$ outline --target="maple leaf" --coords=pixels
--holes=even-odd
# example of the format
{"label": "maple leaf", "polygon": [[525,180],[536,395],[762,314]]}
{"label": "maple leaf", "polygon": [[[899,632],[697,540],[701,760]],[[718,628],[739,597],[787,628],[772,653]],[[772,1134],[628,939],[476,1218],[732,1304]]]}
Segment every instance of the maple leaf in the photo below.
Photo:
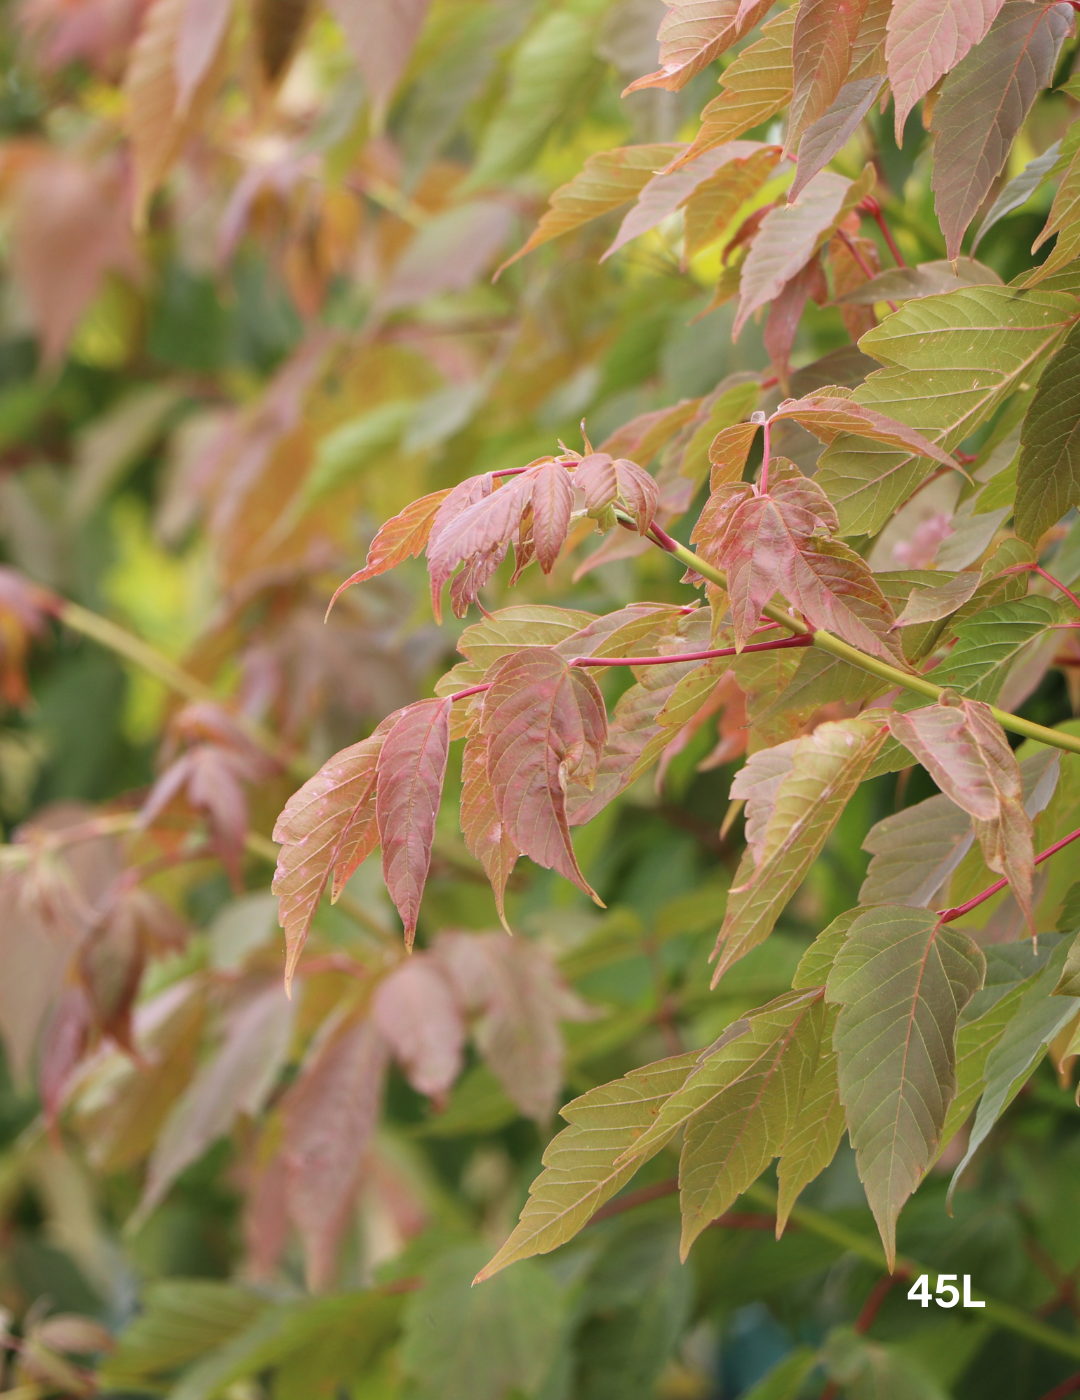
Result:
{"label": "maple leaf", "polygon": [[281,1155],[284,1163],[286,1208],[304,1246],[308,1284],[312,1289],[326,1288],[333,1276],[338,1245],[366,1165],[367,1150],[377,1123],[388,1056],[387,1044],[371,1019],[355,1015],[330,1018],[321,1029],[298,1076],[282,1099]]}
{"label": "maple leaf", "polygon": [[478,1018],[473,1029],[477,1047],[520,1111],[542,1124],[551,1118],[561,1086],[565,1050],[560,1024],[563,1020],[588,1021],[598,1014],[565,985],[548,951],[536,943],[499,934],[480,936],[462,933],[441,935],[435,942],[432,958],[445,969],[465,1010]]}
{"label": "maple leaf", "polygon": [[606,507],[618,504],[634,519],[639,535],[647,534],[655,515],[659,498],[659,489],[655,478],[632,461],[622,458],[614,459],[606,452],[588,454],[574,468],[573,484],[583,492],[588,513],[602,518]]}
{"label": "maple leaf", "polygon": [[376,763],[376,818],[383,856],[384,881],[403,921],[406,946],[412,947],[423,890],[429,868],[436,815],[439,807],[448,753],[450,701],[446,698],[420,701],[404,709],[385,733]]}
{"label": "maple leaf", "polygon": [[354,573],[339,586],[331,599],[327,612],[331,609],[343,591],[354,584],[366,581],[382,574],[406,559],[420,554],[426,546],[440,507],[453,492],[448,488],[420,497],[380,527],[372,541],[364,567]]}
{"label": "maple leaf", "polygon": [[280,899],[279,919],[286,938],[286,983],[288,987],[325,885],[333,873],[335,899],[356,867],[367,857],[379,842],[374,800],[377,762],[385,735],[401,712],[397,712],[383,721],[369,738],[336,754],[290,798],[275,824],[274,839],[281,844],[272,890]]}
{"label": "maple leaf", "polygon": [[508,880],[519,855],[503,824],[488,775],[488,743],[486,737],[473,733],[466,741],[462,765],[461,822],[463,834],[468,850],[481,862],[491,884],[500,921],[505,925],[505,893]]}
{"label": "maple leaf", "polygon": [[748,5],[739,0],[674,0],[659,28],[661,69],[631,83],[624,94],[652,87],[662,87],[674,92],[680,90],[699,72],[751,30],[770,8],[769,0],[752,0]]}
{"label": "maple leaf", "polygon": [[917,708],[905,714],[891,713],[888,721],[891,734],[922,763],[942,791],[972,817],[986,864],[993,871],[1006,876],[1034,936],[1035,932],[1032,896],[1034,849],[1032,822],[1024,808],[1023,783],[1019,765],[1000,725],[986,702],[957,698],[956,703],[941,703]]}
{"label": "maple leaf", "polygon": [[598,898],[581,873],[572,847],[566,813],[566,787],[573,777],[587,782],[596,772],[606,737],[606,714],[602,698],[594,681],[545,648],[527,648],[500,659],[489,673],[490,687],[484,697],[480,729],[487,741],[488,772],[498,812],[507,838],[520,852],[546,868],[555,868],[593,898]]}
{"label": "maple leaf", "polygon": [[424,954],[417,954],[390,972],[377,986],[371,1004],[372,1020],[403,1069],[410,1084],[419,1092],[438,1101],[443,1099],[462,1069],[465,1038],[465,1026],[454,991],[434,958]]}
{"label": "maple leaf", "polygon": [[797,149],[799,137],[829,109],[846,79],[855,38],[867,7],[867,0],[801,0],[796,17],[793,39],[793,89],[786,146],[789,153]]}
{"label": "maple leaf", "polygon": [[905,122],[915,104],[976,45],[983,40],[1003,4],[1002,0],[903,0],[895,0],[889,14],[885,52],[889,79],[895,102],[895,132],[897,144],[902,144]]}

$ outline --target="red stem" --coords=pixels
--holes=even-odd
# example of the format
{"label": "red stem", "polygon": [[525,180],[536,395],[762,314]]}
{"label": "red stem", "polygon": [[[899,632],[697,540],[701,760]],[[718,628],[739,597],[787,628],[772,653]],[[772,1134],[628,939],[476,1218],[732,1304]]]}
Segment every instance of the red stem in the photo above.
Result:
{"label": "red stem", "polygon": [[997,577],[1026,572],[1034,572],[1046,580],[1068,597],[1075,607],[1080,611],[1080,598],[1059,580],[1037,564],[1020,564],[1001,571]]}
{"label": "red stem", "polygon": [[[580,657],[570,661],[570,667],[601,666],[641,666],[660,665],[734,656],[740,654],[739,648],[730,647],[680,654],[640,657],[612,658]],[[813,639],[812,634],[806,633],[759,643],[748,644],[741,649],[742,653],[767,651],[812,645]]]}
{"label": "red stem", "polygon": [[1041,1400],[1065,1400],[1065,1398],[1074,1394],[1080,1389],[1080,1372],[1076,1372],[1058,1384],[1043,1396]]}
{"label": "red stem", "polygon": [[898,267],[907,267],[906,262],[893,237],[886,221],[879,202],[873,196],[869,196],[862,201],[860,208],[874,218],[891,253]]}
{"label": "red stem", "polygon": [[460,700],[479,693],[485,692],[491,688],[491,683],[483,683],[452,694],[448,698],[453,702]]}
{"label": "red stem", "polygon": [[[1009,884],[1007,877],[1003,877],[960,906],[939,912],[938,917],[940,923],[952,922],[970,912]],[[1080,837],[1080,827],[1061,839],[1037,855],[1033,864],[1038,865]]]}
{"label": "red stem", "polygon": [[[864,273],[868,280],[872,280],[875,275],[852,239],[843,229],[837,231],[839,236],[848,248],[853,258]],[[885,297],[886,303],[894,313],[898,310],[897,303]]]}
{"label": "red stem", "polygon": [[656,543],[669,552],[673,552],[677,547],[677,542],[660,526],[654,522],[650,528],[649,533]]}
{"label": "red stem", "polygon": [[[626,1193],[598,1209],[590,1219],[589,1224],[619,1215],[638,1206],[675,1194],[679,1191],[679,1182],[675,1176]],[[723,1228],[774,1231],[776,1223],[775,1216],[762,1212],[746,1212],[732,1211],[721,1215],[711,1222],[712,1227]],[[797,1228],[793,1225],[788,1228]]]}

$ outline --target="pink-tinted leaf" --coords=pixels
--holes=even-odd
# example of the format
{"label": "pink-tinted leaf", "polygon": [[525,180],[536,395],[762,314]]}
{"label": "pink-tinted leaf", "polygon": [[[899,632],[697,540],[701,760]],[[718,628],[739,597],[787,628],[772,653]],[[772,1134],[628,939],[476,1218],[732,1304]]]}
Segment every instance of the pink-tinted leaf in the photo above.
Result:
{"label": "pink-tinted leaf", "polygon": [[812,297],[821,303],[829,298],[819,254],[815,254],[811,259],[781,290],[770,305],[763,336],[766,352],[781,383],[786,386],[789,377],[790,355],[807,301]]}
{"label": "pink-tinted leaf", "polygon": [[731,163],[744,161],[763,149],[761,142],[735,141],[711,149],[673,171],[657,173],[642,189],[633,208],[625,215],[615,240],[602,256],[602,262],[630,241],[656,226],[682,206],[720,170]]}
{"label": "pink-tinted leaf", "polygon": [[673,142],[617,148],[589,156],[581,172],[551,195],[549,207],[524,246],[501,266],[498,273],[539,246],[633,200],[685,147]]}
{"label": "pink-tinted leaf", "polygon": [[564,1047],[560,1020],[590,1020],[596,1013],[564,984],[548,951],[526,939],[498,935],[479,936],[463,933],[442,935],[435,944],[434,957],[447,969],[463,1005],[479,1016],[473,1030],[478,1049],[521,1112],[541,1122],[547,1122],[553,1113],[562,1084]]}
{"label": "pink-tinted leaf", "polygon": [[232,10],[232,0],[186,0],[177,38],[175,57],[176,115],[185,115],[194,95],[210,71],[224,35]]}
{"label": "pink-tinted leaf", "polygon": [[660,87],[673,91],[679,91],[699,72],[751,30],[767,13],[772,0],[753,0],[746,6],[739,0],[674,0],[659,28],[661,70],[634,81],[625,91],[632,92],[651,87]]}
{"label": "pink-tinted leaf", "polygon": [[334,873],[335,897],[358,864],[373,850],[378,841],[375,807],[376,766],[386,730],[397,715],[383,722],[371,737],[338,753],[290,798],[276,824],[273,838],[281,844],[272,890],[279,896],[279,920],[286,937],[286,986],[290,986],[292,976],[328,878]]}
{"label": "pink-tinted leaf", "polygon": [[934,109],[930,127],[937,137],[932,179],[936,210],[946,241],[947,256],[953,260],[960,255],[962,237],[1003,169],[1013,142],[1038,92],[1051,83],[1060,49],[1073,24],[1074,13],[1068,4],[1034,4],[1027,0],[1006,0],[986,36],[948,76]]}
{"label": "pink-tinted leaf", "polygon": [[793,37],[793,95],[791,100],[787,146],[789,152],[796,150],[802,134],[828,110],[840,91],[847,76],[854,41],[867,6],[867,0],[800,0]]}
{"label": "pink-tinted leaf", "polygon": [[88,1045],[93,1024],[92,1007],[85,991],[78,985],[66,989],[54,1007],[42,1039],[38,1077],[39,1092],[46,1121],[52,1126],[56,1122],[66,1089],[74,1071]]}
{"label": "pink-tinted leaf", "polygon": [[586,510],[591,514],[597,514],[616,500],[618,493],[618,481],[613,458],[606,451],[587,454],[576,466],[574,472],[574,484],[584,495]]}
{"label": "pink-tinted leaf", "polygon": [[792,418],[827,443],[843,432],[857,434],[885,444],[903,448],[915,454],[929,458],[949,467],[958,468],[955,459],[915,430],[885,415],[846,398],[814,395],[808,398],[782,401],[772,418]]}
{"label": "pink-tinted leaf", "polygon": [[897,144],[902,144],[905,123],[913,107],[946,74],[955,69],[971,48],[982,41],[1002,6],[1004,0],[894,0],[888,21],[886,51],[889,79],[895,102],[895,128]]}
{"label": "pink-tinted leaf", "polygon": [[433,959],[424,954],[419,954],[398,965],[377,987],[372,1002],[371,1018],[401,1066],[409,1083],[420,1093],[439,1100],[445,1095],[462,1069],[465,1028],[457,1002],[444,974]]}
{"label": "pink-tinted leaf", "polygon": [[377,1124],[389,1051],[381,1034],[370,1020],[353,1017],[326,1024],[301,1072],[282,1100],[283,1133],[281,1149],[285,1164],[288,1213],[303,1242],[309,1288],[323,1289],[333,1280],[338,1245],[364,1171],[368,1149]]}
{"label": "pink-tinted leaf", "polygon": [[386,886],[403,921],[406,945],[412,947],[423,891],[429,869],[436,816],[440,804],[449,746],[450,699],[431,699],[418,702],[406,708],[386,734],[377,761],[376,813]]}
{"label": "pink-tinted leaf", "polygon": [[506,927],[505,904],[505,889],[519,853],[506,831],[495,800],[495,794],[488,776],[488,746],[486,736],[471,735],[466,742],[462,766],[461,827],[467,848],[482,864],[491,884],[500,920]]}
{"label": "pink-tinted leaf", "polygon": [[223,1041],[213,1057],[205,1062],[174,1107],[154,1147],[137,1216],[141,1221],[158,1205],[178,1175],[201,1156],[212,1143],[227,1133],[240,1112],[253,1117],[261,1108],[275,1081],[287,1052],[292,1024],[292,1006],[278,983],[250,991],[226,1014]]}
{"label": "pink-tinted leaf", "polygon": [[822,171],[811,180],[794,203],[773,208],[764,217],[742,269],[739,308],[732,332],[736,337],[751,314],[774,297],[804,266],[827,239],[841,217],[853,184],[833,172]]}
{"label": "pink-tinted leaf", "polygon": [[720,431],[713,440],[709,450],[709,458],[712,468],[710,479],[711,490],[715,491],[718,486],[739,481],[744,471],[751,447],[758,431],[759,424],[745,422],[732,425]]}
{"label": "pink-tinted leaf", "polygon": [[451,493],[451,489],[444,489],[417,499],[381,527],[372,541],[365,566],[343,582],[334,593],[327,612],[346,588],[382,574],[406,559],[420,554],[427,544],[439,508]]}
{"label": "pink-tinted leaf", "polygon": [[1012,890],[1034,934],[1032,898],[1034,851],[1032,822],[1024,808],[1022,778],[1017,760],[988,704],[962,699],[955,704],[935,704],[889,715],[889,727],[894,737],[915,756],[946,795],[971,816],[988,869],[1008,877]]}
{"label": "pink-tinted leaf", "polygon": [[488,743],[488,773],[495,792],[495,802],[508,839],[522,852],[541,866],[557,870],[595,899],[576,862],[566,816],[566,786],[575,775],[586,783],[597,770],[606,735],[606,716],[603,700],[593,680],[547,649],[528,648],[501,659],[490,673],[491,688],[484,697],[481,730]]}
{"label": "pink-tinted leaf", "polygon": [[385,110],[405,69],[425,19],[430,0],[331,0],[330,9],[340,24],[351,52],[362,75],[366,92],[377,113],[381,115]]}
{"label": "pink-tinted leaf", "polygon": [[544,573],[551,573],[569,530],[570,518],[573,507],[573,489],[568,472],[562,464],[553,461],[534,468],[531,497],[532,511],[532,534],[537,559]]}
{"label": "pink-tinted leaf", "polygon": [[846,82],[824,113],[805,128],[798,145],[797,172],[789,192],[789,199],[795,200],[812,178],[840,152],[870,109],[884,81],[880,75]]}
{"label": "pink-tinted leaf", "polygon": [[[505,482],[499,488],[480,495],[457,513],[450,515],[454,492],[440,507],[427,548],[433,607],[437,620],[440,615],[440,597],[442,588],[458,566],[467,561],[478,561],[507,546],[518,530],[523,510],[529,502],[533,483],[531,474],[526,472]],[[440,520],[445,512],[448,517],[444,526]],[[473,481],[482,482],[489,479],[481,478]]]}
{"label": "pink-tinted leaf", "polygon": [[700,399],[681,400],[675,407],[655,410],[639,415],[610,435],[600,446],[599,451],[611,455],[622,455],[647,465],[661,448],[665,446],[678,431],[696,415]]}

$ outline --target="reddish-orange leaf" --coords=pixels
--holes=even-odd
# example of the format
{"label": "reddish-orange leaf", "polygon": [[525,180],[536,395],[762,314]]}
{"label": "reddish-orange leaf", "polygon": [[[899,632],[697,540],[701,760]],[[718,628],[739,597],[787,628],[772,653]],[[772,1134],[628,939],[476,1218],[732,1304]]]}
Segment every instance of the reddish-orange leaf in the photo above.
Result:
{"label": "reddish-orange leaf", "polygon": [[1024,807],[1022,776],[1013,751],[989,704],[963,699],[954,704],[934,704],[889,716],[891,734],[915,756],[946,795],[971,816],[988,868],[1006,877],[1034,935],[1032,892],[1034,865],[1033,824]]}
{"label": "reddish-orange leaf", "polygon": [[709,459],[712,466],[710,485],[713,491],[721,485],[738,481],[741,477],[759,425],[751,421],[735,424],[721,430],[714,438],[709,450]]}
{"label": "reddish-orange leaf", "polygon": [[466,845],[471,854],[480,861],[491,883],[500,920],[508,930],[504,907],[506,886],[519,854],[507,833],[495,801],[495,795],[488,776],[488,745],[486,736],[475,734],[468,738],[465,745],[462,767],[461,826]]}
{"label": "reddish-orange leaf", "polygon": [[903,448],[917,455],[930,458],[942,464],[959,470],[957,462],[949,454],[915,430],[886,415],[841,396],[831,397],[827,393],[800,399],[789,399],[780,404],[772,418],[792,418],[827,443],[842,433],[853,433],[889,445]]}
{"label": "reddish-orange leaf", "polygon": [[397,515],[380,527],[371,544],[365,566],[343,582],[335,592],[327,609],[328,613],[342,592],[351,585],[366,581],[387,571],[406,559],[417,556],[426,546],[439,508],[451,493],[451,489],[443,489],[415,500]]}
{"label": "reddish-orange leaf", "polygon": [[312,1289],[325,1288],[333,1279],[339,1240],[345,1228],[366,1163],[367,1153],[378,1119],[389,1049],[372,1021],[353,1017],[342,1022],[333,1017],[325,1026],[303,1069],[282,1101],[283,1129],[282,1153],[285,1163],[288,1213],[300,1236],[305,1251],[307,1282]]}
{"label": "reddish-orange leaf", "polygon": [[659,487],[657,481],[646,471],[631,460],[620,458],[615,461],[614,465],[618,486],[618,494],[630,515],[634,518],[639,534],[645,535],[652,524],[659,502]]}
{"label": "reddish-orange leaf", "polygon": [[596,452],[587,455],[574,467],[574,484],[584,495],[586,509],[591,514],[596,514],[615,501],[618,494],[618,481],[613,459],[608,452]]}
{"label": "reddish-orange leaf", "polygon": [[[441,611],[441,590],[456,568],[467,561],[479,562],[496,550],[503,549],[518,531],[523,510],[529,501],[532,485],[531,473],[526,472],[503,483],[499,489],[492,489],[491,477],[475,478],[455,489],[440,508],[433,526],[427,549],[433,609],[438,619]],[[454,509],[458,492],[465,508]],[[464,486],[473,488],[468,494],[463,491]]]}
{"label": "reddish-orange leaf", "polygon": [[490,673],[491,688],[485,695],[480,729],[488,741],[488,770],[496,805],[509,839],[524,854],[545,868],[554,868],[596,899],[580,871],[572,846],[566,814],[566,786],[575,775],[586,783],[596,771],[606,738],[606,711],[595,681],[546,648],[528,648],[500,659]]}
{"label": "reddish-orange leaf", "polygon": [[371,737],[338,753],[289,799],[272,833],[281,846],[272,889],[279,897],[279,921],[286,935],[286,987],[291,986],[291,979],[318,904],[332,871],[335,875],[335,895],[358,864],[373,850],[378,839],[374,799],[377,761],[386,730],[397,715],[383,722]]}
{"label": "reddish-orange leaf", "polygon": [[385,736],[377,763],[376,811],[385,884],[403,921],[406,945],[412,947],[423,890],[429,869],[436,817],[441,799],[449,745],[450,700],[434,698],[415,703],[404,710]]}

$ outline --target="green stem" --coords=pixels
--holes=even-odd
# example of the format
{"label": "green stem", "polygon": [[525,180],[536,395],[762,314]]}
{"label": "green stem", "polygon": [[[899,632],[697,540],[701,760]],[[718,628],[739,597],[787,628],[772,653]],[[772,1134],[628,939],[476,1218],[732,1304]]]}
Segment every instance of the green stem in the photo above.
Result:
{"label": "green stem", "polygon": [[[168,688],[190,701],[222,704],[221,698],[209,687],[137,636],[110,620],[73,602],[64,599],[54,613],[63,625],[93,640],[134,664],[163,683]],[[311,775],[308,765],[288,752],[272,733],[244,716],[233,713],[234,720],[252,742],[303,782]]]}
{"label": "green stem", "polygon": [[[939,700],[945,690],[925,677],[907,673],[879,659],[868,655],[822,629],[811,632],[813,645],[883,680],[890,688],[899,687],[934,701]],[[992,713],[1003,728],[1022,736],[1068,752],[1080,754],[1080,738],[1051,729],[991,706]],[[713,568],[693,552],[661,531],[654,538],[654,543],[704,578],[726,589],[727,579],[723,571]],[[805,634],[811,629],[784,609],[768,603],[763,610],[764,615],[797,634]]]}
{"label": "green stem", "polygon": [[[1050,1349],[1072,1358],[1080,1358],[1080,1338],[1063,1333],[1011,1305],[985,1296],[985,1307],[980,1311],[983,1318]],[[802,1228],[862,1258],[876,1268],[889,1272],[887,1260],[883,1249],[878,1242],[811,1208],[797,1203],[792,1209],[790,1218]],[[775,1212],[777,1202],[776,1193],[759,1181],[748,1188],[743,1195],[761,1206]],[[906,1257],[898,1260],[894,1271],[914,1276],[925,1274],[932,1276],[932,1271],[916,1261]]]}

